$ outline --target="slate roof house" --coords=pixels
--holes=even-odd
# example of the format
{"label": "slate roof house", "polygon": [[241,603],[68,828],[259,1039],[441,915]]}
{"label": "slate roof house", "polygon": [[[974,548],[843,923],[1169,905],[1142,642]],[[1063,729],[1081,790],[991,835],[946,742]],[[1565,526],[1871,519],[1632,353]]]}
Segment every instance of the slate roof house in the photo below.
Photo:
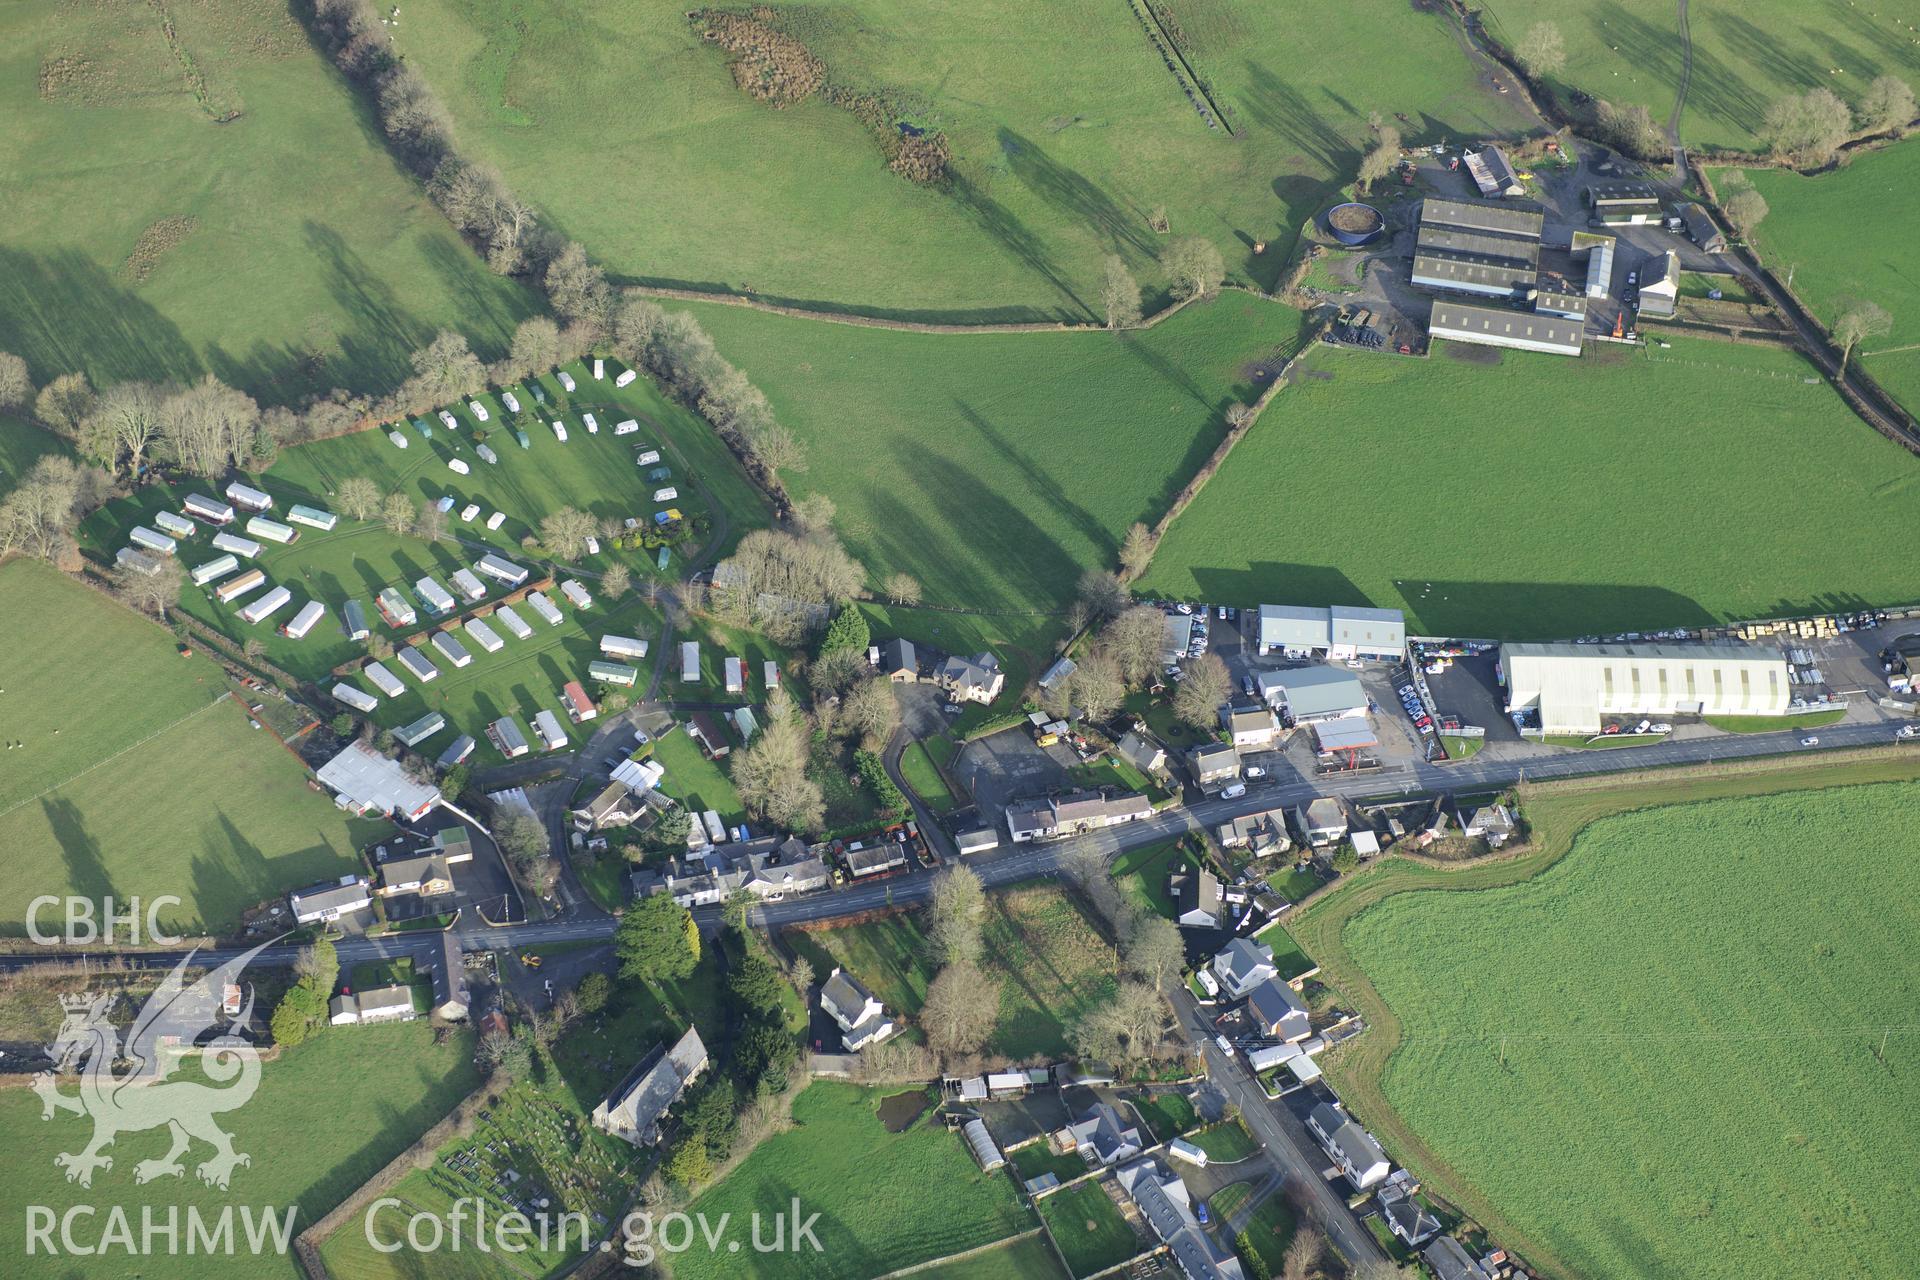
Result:
{"label": "slate roof house", "polygon": [[1253,858],[1288,851],[1292,844],[1286,825],[1284,809],[1274,809],[1243,816],[1222,824],[1216,830],[1216,837],[1223,848],[1234,849],[1245,848]]}
{"label": "slate roof house", "polygon": [[1124,1118],[1115,1106],[1104,1102],[1096,1102],[1078,1120],[1067,1128],[1078,1153],[1088,1160],[1104,1165],[1113,1165],[1137,1157],[1144,1149],[1140,1130],[1136,1124]]}
{"label": "slate roof house", "polygon": [[882,1003],[852,976],[837,967],[822,985],[820,995],[821,1007],[840,1026],[845,1048],[855,1053],[894,1034],[896,1026],[885,1014]]}
{"label": "slate roof house", "polygon": [[883,641],[879,647],[879,658],[878,669],[885,678],[896,683],[912,683],[918,680],[918,663],[914,645],[901,637]]}
{"label": "slate roof house", "polygon": [[1250,938],[1234,938],[1212,959],[1211,968],[1216,978],[1229,996],[1235,999],[1245,999],[1257,986],[1278,976],[1271,948]]}
{"label": "slate roof house", "polygon": [[591,1121],[595,1127],[638,1146],[656,1146],[660,1137],[660,1123],[692,1082],[708,1067],[708,1054],[696,1028],[690,1027],[671,1048],[656,1046],[592,1113]]}
{"label": "slate roof house", "polygon": [[1203,868],[1186,870],[1171,877],[1170,883],[1177,905],[1176,924],[1186,928],[1219,928],[1222,903],[1221,881],[1210,871]]}
{"label": "slate roof house", "polygon": [[934,681],[947,692],[954,703],[990,703],[999,696],[1004,686],[1005,677],[995,656],[989,652],[983,652],[970,658],[949,657],[935,670]]}
{"label": "slate roof house", "polygon": [[1303,1039],[1312,1034],[1308,1009],[1291,988],[1276,978],[1267,981],[1254,988],[1247,997],[1247,1014],[1264,1035],[1291,1042]]}

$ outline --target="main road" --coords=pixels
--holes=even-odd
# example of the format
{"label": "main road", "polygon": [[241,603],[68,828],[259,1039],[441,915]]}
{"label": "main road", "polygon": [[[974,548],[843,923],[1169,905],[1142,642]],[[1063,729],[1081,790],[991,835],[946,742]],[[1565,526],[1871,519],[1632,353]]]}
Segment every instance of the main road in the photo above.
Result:
{"label": "main road", "polygon": [[[1250,787],[1247,795],[1231,800],[1209,798],[1115,828],[966,859],[988,888],[1058,873],[1079,850],[1092,848],[1106,858],[1247,814],[1300,805],[1320,795],[1375,797],[1498,790],[1522,780],[1551,780],[1646,769],[1660,769],[1780,755],[1894,744],[1893,731],[1885,722],[1837,725],[1818,730],[1818,747],[1802,747],[1802,735],[1795,731],[1668,740],[1652,746],[1570,751],[1527,757],[1480,758],[1449,765],[1408,764],[1351,776],[1316,779],[1285,772]],[[758,905],[753,922],[771,929],[924,902],[932,895],[933,876],[919,871]],[[517,949],[611,938],[618,921],[598,914],[494,927],[465,918],[455,931],[467,950]],[[169,966],[186,953],[177,950],[69,953],[53,947],[0,953],[0,971],[112,954],[146,967]],[[343,964],[403,955],[422,955],[437,946],[437,935],[399,935],[370,939],[352,938],[337,944]],[[299,949],[290,945],[266,948],[254,963],[290,964]],[[718,928],[719,909],[703,907],[694,913],[704,929]],[[203,963],[240,955],[240,948],[201,949]]]}

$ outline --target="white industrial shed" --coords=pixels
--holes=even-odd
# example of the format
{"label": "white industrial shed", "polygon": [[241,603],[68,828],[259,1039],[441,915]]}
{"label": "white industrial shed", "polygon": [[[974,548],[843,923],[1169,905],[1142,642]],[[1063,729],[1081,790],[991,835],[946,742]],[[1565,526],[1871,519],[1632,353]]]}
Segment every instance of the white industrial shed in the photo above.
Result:
{"label": "white industrial shed", "polygon": [[1401,610],[1346,606],[1314,607],[1284,605],[1260,605],[1256,641],[1262,654],[1278,651],[1293,656],[1308,656],[1320,652],[1333,659],[1364,657],[1395,659],[1403,656],[1406,640],[1404,616]]}
{"label": "white industrial shed", "polygon": [[1430,336],[1462,342],[1571,356],[1581,355],[1584,336],[1584,323],[1540,314],[1509,309],[1480,307],[1440,300],[1433,304],[1429,326]]}
{"label": "white industrial shed", "polygon": [[1743,644],[1622,644],[1618,645],[1510,644],[1501,647],[1499,665],[1510,713],[1536,708],[1545,732],[1590,733],[1598,731],[1606,717],[1679,715],[1784,715],[1790,707],[1789,667],[1781,651]]}

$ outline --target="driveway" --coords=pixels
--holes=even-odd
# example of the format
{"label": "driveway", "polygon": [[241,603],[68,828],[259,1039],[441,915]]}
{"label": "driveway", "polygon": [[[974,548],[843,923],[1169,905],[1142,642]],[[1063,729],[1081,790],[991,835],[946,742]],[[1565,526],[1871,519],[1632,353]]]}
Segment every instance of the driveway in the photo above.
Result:
{"label": "driveway", "polygon": [[1040,796],[1072,786],[1068,772],[1053,755],[1036,744],[1026,726],[1001,731],[970,743],[958,756],[955,767],[958,778],[984,813],[1001,809],[1011,800]]}

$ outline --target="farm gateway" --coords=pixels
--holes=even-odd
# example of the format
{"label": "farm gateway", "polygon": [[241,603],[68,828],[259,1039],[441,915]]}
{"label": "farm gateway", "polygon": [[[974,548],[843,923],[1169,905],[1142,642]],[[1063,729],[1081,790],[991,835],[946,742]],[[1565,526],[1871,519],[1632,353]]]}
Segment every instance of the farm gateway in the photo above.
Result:
{"label": "farm gateway", "polygon": [[40,1204],[26,1207],[26,1255],[89,1257],[122,1254],[130,1257],[288,1254],[298,1207],[223,1206],[216,1215],[205,1215],[197,1205],[140,1206],[137,1229],[125,1206],[73,1205],[60,1210]]}

